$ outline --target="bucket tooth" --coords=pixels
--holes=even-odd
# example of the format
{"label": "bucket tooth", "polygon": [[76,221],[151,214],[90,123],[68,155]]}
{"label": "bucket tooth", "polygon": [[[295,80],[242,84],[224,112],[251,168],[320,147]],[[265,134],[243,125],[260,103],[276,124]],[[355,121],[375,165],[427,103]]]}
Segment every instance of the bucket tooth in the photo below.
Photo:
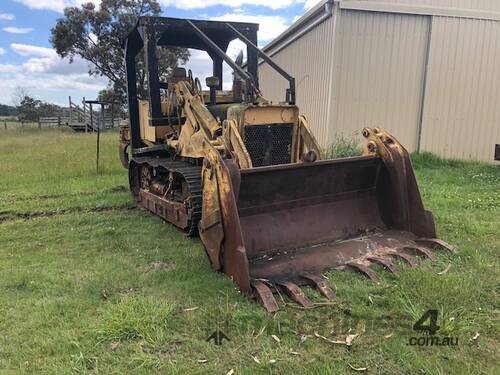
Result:
{"label": "bucket tooth", "polygon": [[374,282],[376,282],[380,281],[380,279],[378,275],[372,270],[369,267],[359,263],[355,262],[351,262],[346,264],[349,268],[364,275]]}
{"label": "bucket tooth", "polygon": [[271,290],[265,283],[260,280],[253,280],[252,285],[256,293],[256,296],[259,301],[264,307],[267,311],[272,313],[278,311],[279,307],[275,299]]}
{"label": "bucket tooth", "polygon": [[306,280],[307,283],[318,290],[323,296],[330,300],[334,298],[335,297],[335,293],[326,283],[325,279],[319,276],[308,274],[302,274],[301,277]]}
{"label": "bucket tooth", "polygon": [[377,257],[369,257],[368,260],[369,261],[373,263],[378,264],[382,266],[394,274],[398,272],[398,269],[390,259]]}
{"label": "bucket tooth", "polygon": [[417,263],[415,259],[410,255],[405,253],[399,252],[392,252],[394,253],[389,253],[389,255],[397,259],[399,259],[407,263],[411,268],[415,268],[417,265]]}
{"label": "bucket tooth", "polygon": [[312,308],[313,304],[305,295],[301,289],[295,284],[291,282],[285,282],[277,282],[276,284],[281,287],[284,292],[293,300],[305,308]]}
{"label": "bucket tooth", "polygon": [[454,253],[455,252],[455,248],[451,245],[444,241],[436,238],[419,238],[415,240],[416,243],[427,247],[433,247],[437,248]]}
{"label": "bucket tooth", "polygon": [[436,256],[429,249],[419,246],[405,246],[404,248],[400,249],[397,250],[402,251],[409,253],[411,255],[422,256],[426,257],[431,260],[434,261],[436,260]]}

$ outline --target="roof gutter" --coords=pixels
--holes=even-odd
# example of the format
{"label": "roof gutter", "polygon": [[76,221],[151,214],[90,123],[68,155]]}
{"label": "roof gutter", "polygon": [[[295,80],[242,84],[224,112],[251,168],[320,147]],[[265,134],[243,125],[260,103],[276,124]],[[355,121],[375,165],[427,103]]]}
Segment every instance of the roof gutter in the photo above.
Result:
{"label": "roof gutter", "polygon": [[291,26],[276,38],[261,49],[271,57],[286,47],[323,22],[333,15],[333,2],[339,0],[324,0],[315,6]]}

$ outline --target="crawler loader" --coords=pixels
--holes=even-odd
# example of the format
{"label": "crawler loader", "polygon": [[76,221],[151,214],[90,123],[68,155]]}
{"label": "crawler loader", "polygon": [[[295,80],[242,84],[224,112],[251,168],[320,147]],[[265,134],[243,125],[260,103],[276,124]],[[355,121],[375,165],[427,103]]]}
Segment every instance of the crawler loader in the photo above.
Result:
{"label": "crawler loader", "polygon": [[[258,25],[249,23],[221,22],[143,16],[124,42],[128,96],[129,123],[121,129],[120,157],[129,174],[130,188],[138,205],[165,219],[191,236],[199,235],[214,269],[226,273],[244,293],[257,299],[270,313],[279,309],[273,293],[282,292],[305,308],[314,306],[300,288],[307,285],[317,289],[325,298],[332,299],[334,294],[321,275],[331,269],[358,271],[374,281],[379,278],[370,266],[380,265],[395,273],[400,262],[415,267],[418,257],[434,259],[431,247],[453,251],[451,246],[437,238],[432,214],[424,209],[408,153],[396,138],[380,128],[362,130],[366,143],[363,156],[325,160],[306,119],[295,104],[295,80],[256,46]],[[203,90],[199,79],[183,68],[176,68],[165,82],[158,75],[157,48],[191,48],[206,51],[213,61],[213,75],[205,80],[209,90]],[[259,57],[289,83],[282,103],[270,103],[259,89],[257,67]],[[239,58],[234,61],[226,54],[229,41],[240,39],[247,47],[247,61],[244,69]],[[136,56],[143,52],[147,87],[145,94],[137,87]],[[232,90],[224,91],[222,67],[224,61],[233,69]]]}

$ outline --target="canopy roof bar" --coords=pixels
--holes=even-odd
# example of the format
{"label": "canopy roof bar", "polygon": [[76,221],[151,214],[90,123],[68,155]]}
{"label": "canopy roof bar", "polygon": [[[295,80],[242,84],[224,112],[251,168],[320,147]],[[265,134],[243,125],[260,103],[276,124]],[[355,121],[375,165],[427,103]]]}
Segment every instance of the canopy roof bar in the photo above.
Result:
{"label": "canopy roof bar", "polygon": [[188,20],[188,22],[201,39],[205,41],[207,45],[211,47],[213,51],[217,55],[225,61],[241,78],[245,80],[246,84],[246,91],[247,96],[251,96],[250,87],[252,88],[255,93],[258,93],[258,88],[254,84],[251,76],[239,66],[221,49],[205,34],[192,22]]}
{"label": "canopy roof bar", "polygon": [[252,49],[266,62],[281,75],[289,82],[289,88],[286,93],[286,101],[290,104],[295,104],[295,79],[291,76],[271,59],[268,55],[258,48],[258,46],[253,43],[241,33],[232,25],[229,23],[225,23],[234,33],[242,41],[248,46]]}

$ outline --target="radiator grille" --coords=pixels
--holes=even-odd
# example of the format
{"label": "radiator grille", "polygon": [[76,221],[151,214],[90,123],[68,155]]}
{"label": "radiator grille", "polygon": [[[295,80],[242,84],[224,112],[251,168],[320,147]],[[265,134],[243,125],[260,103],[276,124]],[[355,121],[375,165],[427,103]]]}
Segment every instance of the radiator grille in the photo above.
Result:
{"label": "radiator grille", "polygon": [[254,167],[291,163],[291,149],[293,126],[290,122],[285,124],[277,124],[253,125],[245,126],[245,132],[244,141]]}

